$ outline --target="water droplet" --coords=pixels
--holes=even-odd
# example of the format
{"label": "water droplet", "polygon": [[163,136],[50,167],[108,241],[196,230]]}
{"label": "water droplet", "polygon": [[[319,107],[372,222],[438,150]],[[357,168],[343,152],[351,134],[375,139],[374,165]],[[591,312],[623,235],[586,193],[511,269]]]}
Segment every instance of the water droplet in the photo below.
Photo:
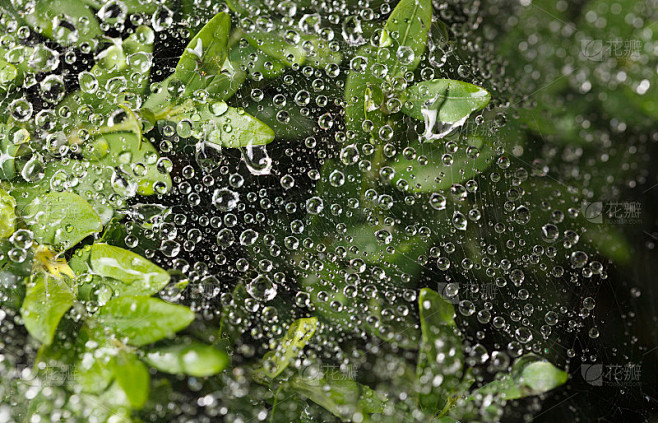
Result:
{"label": "water droplet", "polygon": [[247,291],[251,297],[257,300],[266,302],[272,300],[276,297],[277,293],[277,285],[273,283],[271,279],[264,275],[259,275],[247,284]]}
{"label": "water droplet", "polygon": [[308,199],[306,203],[306,208],[307,212],[311,214],[316,215],[321,213],[324,207],[324,204],[323,200],[319,197],[313,197],[309,199]]}
{"label": "water droplet", "polygon": [[212,200],[212,204],[220,210],[227,212],[233,210],[237,205],[239,201],[239,194],[226,188],[222,188],[220,189],[216,189],[213,193]]}
{"label": "water droplet", "polygon": [[456,210],[453,214],[452,219],[452,223],[455,228],[459,230],[465,231],[467,228],[468,223],[467,219],[461,212],[457,211]]}
{"label": "water droplet", "polygon": [[559,231],[558,227],[552,224],[547,224],[542,227],[541,232],[542,240],[548,243],[552,243],[558,240],[559,235]]}

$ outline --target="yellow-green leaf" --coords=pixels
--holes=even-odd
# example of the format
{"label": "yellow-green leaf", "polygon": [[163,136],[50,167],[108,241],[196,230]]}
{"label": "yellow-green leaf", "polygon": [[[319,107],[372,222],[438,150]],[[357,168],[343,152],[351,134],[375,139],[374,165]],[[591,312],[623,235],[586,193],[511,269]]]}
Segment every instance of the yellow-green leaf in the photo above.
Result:
{"label": "yellow-green leaf", "polygon": [[102,224],[99,216],[89,204],[83,198],[76,194],[68,192],[52,192],[42,197],[35,198],[26,208],[24,218],[25,222],[34,235],[35,240],[41,244],[51,245],[67,249],[75,245],[86,237],[102,230]]}
{"label": "yellow-green leaf", "polygon": [[31,276],[28,284],[25,298],[21,308],[21,314],[24,324],[30,335],[46,345],[51,344],[60,321],[73,304],[75,299],[75,293],[64,278],[51,275],[45,272],[38,272]]}
{"label": "yellow-green leaf", "polygon": [[229,358],[226,352],[215,347],[197,342],[192,342],[188,344],[170,346],[151,349],[146,355],[145,360],[151,366],[163,372],[174,374],[184,374],[199,377],[207,377],[221,372],[229,363]]}
{"label": "yellow-green leaf", "polygon": [[269,378],[274,378],[283,372],[293,358],[299,354],[316,331],[318,320],[314,317],[309,318],[302,318],[295,321],[291,324],[286,335],[280,340],[276,349],[265,354],[262,360],[262,365],[257,369],[257,373],[264,375]]}

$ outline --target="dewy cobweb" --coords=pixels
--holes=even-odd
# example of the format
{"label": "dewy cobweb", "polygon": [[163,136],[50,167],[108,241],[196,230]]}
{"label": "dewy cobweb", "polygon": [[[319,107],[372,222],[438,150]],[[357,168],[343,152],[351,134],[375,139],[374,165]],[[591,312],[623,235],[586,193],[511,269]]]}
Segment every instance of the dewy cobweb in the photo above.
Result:
{"label": "dewy cobweb", "polygon": [[[593,121],[567,122],[568,134],[547,126],[536,107],[542,82],[562,71],[557,61],[537,70],[551,40],[530,38],[514,28],[528,8],[503,2],[409,0],[265,1],[70,0],[0,1],[1,197],[2,228],[0,396],[0,421],[232,421],[385,421],[432,422],[527,420],[541,409],[543,394],[566,382],[568,370],[597,357],[587,346],[599,336],[595,288],[608,277],[607,260],[625,260],[618,236],[583,211],[596,195],[615,195],[633,176],[604,181],[594,162],[579,159],[594,144],[603,151],[596,160],[637,162],[647,135],[631,134],[625,150],[611,145],[619,130]],[[601,77],[575,51],[552,52],[578,70],[565,75],[566,86]],[[520,42],[527,67],[511,63]]]}

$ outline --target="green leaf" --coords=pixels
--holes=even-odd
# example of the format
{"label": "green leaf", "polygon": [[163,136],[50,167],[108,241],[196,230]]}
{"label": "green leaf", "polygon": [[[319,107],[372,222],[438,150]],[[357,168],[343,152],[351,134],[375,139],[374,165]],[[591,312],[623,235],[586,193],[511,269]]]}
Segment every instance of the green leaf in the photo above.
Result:
{"label": "green leaf", "polygon": [[0,179],[7,180],[12,180],[16,175],[16,155],[18,147],[7,141],[7,139],[3,139],[0,143],[1,148],[0,165]]}
{"label": "green leaf", "polygon": [[590,226],[584,231],[583,238],[590,242],[599,253],[609,258],[620,265],[629,265],[632,259],[633,249],[626,236],[622,230],[610,224],[599,224],[595,225],[588,222],[584,225]]}
{"label": "green leaf", "polygon": [[103,34],[95,15],[87,5],[81,0],[37,0],[31,13],[23,15],[26,22],[33,28],[39,28],[39,33],[58,42],[63,46],[74,45],[79,47],[84,43],[89,44],[91,48],[95,49]]}
{"label": "green leaf", "polygon": [[449,189],[453,184],[457,184],[472,178],[486,170],[493,163],[494,153],[492,148],[481,136],[471,136],[468,144],[460,143],[458,151],[452,154],[452,164],[447,164],[442,160],[445,150],[430,143],[415,145],[418,157],[428,159],[424,161],[409,161],[405,159],[401,159],[394,165],[395,173],[394,183],[403,180],[407,182],[411,191],[430,193]]}
{"label": "green leaf", "polygon": [[[248,70],[250,74],[259,73],[265,78],[270,79],[277,77],[285,71],[286,64],[275,58],[268,55],[249,44],[245,46],[238,44],[231,48],[229,55],[230,62],[235,66],[243,67]],[[249,59],[255,56],[254,60]]]}
{"label": "green leaf", "polygon": [[0,150],[0,179],[11,180],[15,178],[17,174],[17,162],[31,152],[27,142],[30,140],[30,134],[25,128],[21,128],[11,125],[0,124]]}
{"label": "green leaf", "polygon": [[404,92],[403,112],[416,119],[424,121],[432,126],[437,120],[443,123],[457,123],[468,117],[471,113],[483,109],[489,103],[491,96],[486,90],[470,83],[446,79],[435,79],[430,81],[424,81],[410,87]]}
{"label": "green leaf", "polygon": [[272,98],[268,98],[258,103],[250,103],[244,110],[249,113],[261,121],[274,131],[277,139],[302,139],[313,134],[317,126],[317,122],[307,116],[302,115],[300,108],[294,106],[286,110],[289,120],[284,123],[279,121],[277,117],[278,110],[273,105]]}
{"label": "green leaf", "polygon": [[78,351],[78,355],[76,363],[76,384],[80,387],[83,392],[94,393],[100,393],[106,390],[110,384],[114,379],[114,366],[113,358],[116,353],[116,347],[110,343],[109,339],[105,334],[102,328],[96,327],[92,328],[86,323],[80,331],[76,343],[76,348]]}
{"label": "green leaf", "polygon": [[473,393],[470,398],[478,396],[491,396],[505,400],[510,400],[537,395],[547,392],[565,383],[568,378],[568,373],[556,367],[549,362],[533,354],[528,354],[521,357],[513,364],[511,374],[489,383],[480,388]]}
{"label": "green leaf", "polygon": [[[380,50],[369,45],[364,45],[357,52],[352,61],[364,62],[364,69],[357,68],[350,71],[345,84],[344,98],[346,103],[344,108],[346,128],[358,134],[357,141],[368,142],[372,134],[376,135],[379,130],[385,123],[385,119],[379,108],[381,103],[375,103],[371,94],[373,89],[381,93],[381,80],[374,75],[373,68],[380,65],[377,53]],[[366,122],[371,122],[372,129],[363,127]],[[383,95],[378,97],[383,101]]]}
{"label": "green leaf", "polygon": [[95,317],[100,324],[112,330],[121,338],[125,338],[129,344],[140,346],[152,343],[172,336],[177,332],[187,327],[194,319],[195,315],[189,308],[182,306],[168,303],[159,299],[143,296],[122,296],[111,300],[99,309]]}
{"label": "green leaf", "polygon": [[0,89],[5,91],[8,86],[19,76],[19,72],[17,68],[13,65],[9,63],[0,56]]}
{"label": "green leaf", "polygon": [[45,272],[39,272],[32,275],[28,284],[26,295],[21,310],[21,314],[25,326],[29,334],[47,346],[51,344],[60,321],[64,315],[72,306],[75,300],[75,293],[64,278],[51,275]]}
{"label": "green leaf", "polygon": [[134,192],[143,195],[163,194],[169,191],[172,186],[171,178],[161,160],[154,146],[148,141],[140,139],[139,135],[133,132],[117,132],[103,135],[94,141],[94,150],[98,158],[98,163],[115,169],[115,171],[120,172],[119,176],[129,182],[126,187],[121,187],[121,184],[115,184],[115,190],[122,191],[128,196],[132,196]]}
{"label": "green leaf", "polygon": [[519,380],[531,393],[531,395],[535,395],[549,391],[565,383],[568,378],[568,374],[564,371],[555,367],[550,362],[544,361],[536,361],[525,366],[521,372],[521,376]]}
{"label": "green leaf", "polygon": [[275,392],[271,409],[269,423],[289,423],[295,421],[303,422],[302,411],[304,410],[305,402],[298,399],[297,395],[291,395],[290,392],[285,391],[286,385],[281,385]]}
{"label": "green leaf", "polygon": [[[401,316],[394,313],[395,305],[402,305],[403,300],[396,299],[395,303],[382,307],[385,300],[381,298],[371,298],[368,305],[369,312],[368,319],[364,322],[366,328],[370,333],[387,342],[395,344],[404,349],[418,349],[420,334],[417,328],[416,324],[418,316],[414,313],[410,313]],[[369,322],[372,318],[376,323],[371,325]],[[383,310],[387,311],[384,314]]]}
{"label": "green leaf", "polygon": [[137,357],[136,355],[125,351],[120,351],[118,355],[114,358],[114,374],[117,382],[125,394],[132,407],[136,409],[141,409],[144,405],[149,397],[150,385],[150,377],[148,369]]}
{"label": "green leaf", "polygon": [[[137,0],[116,0],[126,7],[126,14],[135,14],[139,13],[146,14],[153,14],[157,9],[160,3],[151,1]],[[100,9],[109,2],[105,0],[81,0],[85,3],[91,6],[96,9]]]}
{"label": "green leaf", "polygon": [[454,320],[454,307],[436,292],[428,288],[422,288],[419,295],[419,304],[422,341],[419,353],[417,371],[419,386],[419,401],[421,408],[433,414],[443,409],[451,395],[459,385],[462,378],[462,368],[464,363],[461,339],[458,334]]}
{"label": "green leaf", "polygon": [[359,384],[338,370],[328,369],[323,373],[319,370],[305,372],[311,374],[306,377],[297,376],[291,379],[290,386],[296,393],[301,394],[324,408],[344,421],[352,421],[352,417],[357,413],[364,415],[383,412],[386,404],[386,399],[366,385]]}
{"label": "green leaf", "polygon": [[[274,139],[274,133],[269,127],[240,109],[230,107],[223,101],[233,95],[246,77],[244,70],[236,68],[227,57],[227,46],[230,28],[230,18],[223,12],[215,16],[194,38],[187,47],[180,60],[175,72],[163,83],[160,91],[151,95],[143,105],[143,110],[147,115],[151,115],[153,121],[166,120],[176,123],[179,136],[183,138],[193,137],[199,139],[204,138],[209,142],[220,146],[237,148],[242,146],[267,144]],[[211,105],[204,101],[198,103],[188,98],[197,89],[205,89],[215,102]]]}
{"label": "green leaf", "polygon": [[13,181],[11,195],[17,200],[17,210],[23,215],[27,206],[35,199],[43,196],[50,191],[56,191],[61,192],[65,191],[77,194],[87,201],[99,216],[103,225],[107,224],[112,218],[114,214],[114,206],[121,207],[122,201],[109,202],[115,192],[111,184],[111,180],[113,169],[92,163],[72,159],[66,162],[54,161],[47,164],[44,170],[44,176],[41,181],[34,183]]}
{"label": "green leaf", "polygon": [[[290,67],[294,65],[299,66],[309,64],[316,67],[324,67],[330,64],[337,64],[341,62],[341,54],[330,49],[325,41],[320,40],[317,36],[310,34],[301,34],[296,42],[289,42],[284,39],[283,35],[284,31],[274,31],[270,32],[258,31],[254,31],[249,33],[245,33],[244,36],[252,46],[260,50],[269,56]],[[313,53],[308,52],[303,46],[304,43],[311,46]]]}
{"label": "green leaf", "polygon": [[174,374],[184,374],[197,377],[206,377],[219,373],[229,364],[230,360],[227,353],[212,346],[196,342],[192,342],[184,345],[176,345],[151,349],[147,353],[144,360],[151,366],[163,372]]}
{"label": "green leaf", "polygon": [[[89,416],[89,421],[127,423],[132,423],[136,420],[131,419],[131,411],[132,405],[120,385],[116,381],[100,394],[84,394],[80,396],[85,416]],[[77,413],[81,413],[82,410],[76,409]]]}
{"label": "green leaf", "polygon": [[95,243],[76,252],[70,262],[70,267],[79,274],[90,273],[104,278],[98,283],[111,288],[114,296],[135,295],[151,295],[157,293],[169,283],[170,275],[163,269],[137,254],[125,249],[101,243]]}
{"label": "green leaf", "polygon": [[302,318],[294,321],[290,326],[286,335],[280,341],[276,349],[266,353],[262,360],[262,364],[257,368],[256,373],[272,379],[282,373],[288,366],[291,360],[299,354],[316,331],[318,322],[317,318],[313,317],[309,318]]}
{"label": "green leaf", "polygon": [[390,77],[396,77],[404,74],[404,70],[413,71],[418,65],[427,43],[428,35],[432,21],[432,0],[401,0],[387,19],[380,41],[380,47],[389,47],[393,57],[397,58],[389,71]]}
{"label": "green leaf", "polygon": [[[176,78],[184,84],[184,97],[188,96],[198,89],[206,89],[219,82],[214,80],[220,78],[228,51],[227,45],[230,32],[230,18],[227,13],[223,12],[213,17],[196,35],[190,42],[183,53],[179,61],[174,74]],[[210,88],[209,92],[214,91]]]}
{"label": "green leaf", "polygon": [[[101,52],[96,57],[96,62],[89,72],[83,72],[78,75],[80,89],[66,96],[57,106],[58,111],[66,108],[73,112],[71,118],[63,118],[59,120],[69,127],[67,133],[70,142],[81,143],[78,137],[80,128],[85,128],[93,138],[100,133],[122,131],[121,126],[126,122],[118,122],[116,114],[118,106],[127,104],[134,109],[140,104],[139,100],[147,88],[152,62],[153,45],[155,38],[155,32],[148,26],[138,26],[130,36],[123,40],[115,40],[113,44]],[[89,126],[89,117],[91,113],[102,115],[106,118],[104,127]],[[98,92],[102,92],[104,96],[99,97]]]}
{"label": "green leaf", "polygon": [[[387,19],[378,48],[366,44],[358,50],[351,63],[360,62],[364,64],[362,71],[359,67],[351,69],[345,84],[345,119],[347,128],[355,132],[362,143],[370,140],[371,134],[377,141],[380,128],[387,123],[383,112],[389,115],[388,104],[389,100],[396,99],[399,94],[395,88],[389,92],[382,92],[382,74],[391,87],[398,87],[402,81],[395,81],[406,73],[416,68],[425,49],[432,19],[432,0],[401,0]],[[364,123],[370,123],[370,128],[364,129]]]}
{"label": "green leaf", "polygon": [[197,104],[189,100],[181,106],[164,112],[155,118],[164,119],[177,123],[182,127],[186,127],[189,135],[198,139],[203,139],[212,144],[222,147],[236,148],[240,147],[264,145],[273,141],[275,137],[274,131],[259,120],[248,114],[244,110],[228,106],[225,102],[219,101],[212,104]]}
{"label": "green leaf", "polygon": [[[219,74],[214,76],[210,84],[202,88],[208,92],[208,93],[213,100],[224,101],[233,96],[244,82],[246,78],[247,74],[243,67],[242,61],[244,57],[239,57],[235,54],[231,54],[231,57],[226,59]],[[162,82],[158,90],[151,93],[143,105],[142,110],[142,114],[146,109],[162,117],[162,113],[168,113],[171,108],[171,104],[177,104],[183,102],[187,98],[181,95],[181,82],[178,75],[175,72]]]}
{"label": "green leaf", "polygon": [[102,230],[102,224],[99,216],[87,202],[77,194],[66,192],[52,192],[42,197],[36,198],[27,206],[23,217],[29,229],[33,231],[35,239],[38,243],[57,246],[65,250],[75,245],[86,237]]}
{"label": "green leaf", "polygon": [[15,210],[16,202],[14,198],[7,193],[4,189],[0,188],[0,239],[4,239],[7,238],[13,234],[16,228],[16,217]]}

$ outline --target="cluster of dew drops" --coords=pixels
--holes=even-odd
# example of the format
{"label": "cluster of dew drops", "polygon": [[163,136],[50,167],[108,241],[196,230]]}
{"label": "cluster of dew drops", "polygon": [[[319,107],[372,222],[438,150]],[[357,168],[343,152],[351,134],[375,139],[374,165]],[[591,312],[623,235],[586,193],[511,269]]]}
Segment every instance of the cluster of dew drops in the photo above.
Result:
{"label": "cluster of dew drops", "polygon": [[[362,65],[354,59],[350,63],[318,69],[301,65],[286,70],[276,86],[269,86],[260,72],[248,73],[246,84],[228,103],[260,112],[271,109],[281,127],[301,125],[294,115],[312,124],[311,135],[291,140],[278,138],[266,147],[247,147],[240,150],[218,149],[201,142],[176,152],[174,146],[189,136],[193,128],[165,123],[156,127],[163,170],[172,174],[173,189],[150,198],[108,199],[127,218],[125,244],[168,269],[180,270],[161,296],[169,301],[185,303],[209,319],[218,317],[238,282],[245,282],[249,297],[243,306],[264,324],[249,334],[260,341],[283,332],[274,305],[279,297],[292,297],[299,310],[312,311],[315,303],[332,300],[332,283],[310,293],[299,287],[292,279],[313,273],[313,262],[337,253],[306,235],[310,217],[353,209],[352,198],[326,200],[316,194],[316,186],[325,182],[339,191],[349,176],[339,169],[324,177],[321,165],[331,158],[359,169],[356,178],[370,173],[368,146],[358,147],[348,139],[341,112],[344,105],[342,74]],[[456,300],[456,309],[468,333],[473,335],[470,351],[475,365],[491,361],[498,370],[506,369],[512,359],[529,350],[540,351],[556,326],[565,332],[578,332],[596,305],[592,297],[581,298],[575,288],[581,278],[606,277],[603,265],[578,248],[580,235],[574,222],[579,210],[569,207],[571,193],[556,194],[536,205],[523,200],[534,188],[529,180],[547,174],[546,165],[526,166],[509,158],[514,153],[498,145],[494,165],[482,177],[476,176],[445,191],[423,196],[408,194],[401,200],[374,191],[366,196],[384,214],[396,207],[425,202],[424,217],[411,210],[402,220],[391,215],[385,222],[409,236],[435,235],[437,240],[426,252],[412,258],[423,266],[422,283]],[[315,33],[334,50],[352,51],[369,42],[361,29],[391,12],[389,2],[322,2],[323,13],[301,14],[292,0],[270,6],[279,19],[303,33]],[[437,8],[463,47],[471,51],[472,61],[451,69],[447,67],[452,50],[430,45],[419,71],[425,79],[449,77],[492,86],[509,82],[494,76],[504,74],[485,42],[471,31],[478,14],[475,4]],[[37,105],[20,98],[9,105],[13,118],[23,122],[33,119],[46,134],[58,119],[47,105],[59,102],[70,89],[67,79],[77,63],[88,61],[92,46],[62,52],[42,44],[33,59],[45,77],[39,82],[31,80],[44,100]],[[158,59],[174,64],[163,51],[179,51],[186,41],[187,27],[200,25],[203,13],[176,22],[173,12],[162,4],[152,16],[123,16],[120,0],[98,11],[104,30],[121,33],[125,26],[151,25],[156,43],[155,57],[131,58],[152,68],[152,77],[162,81],[171,70],[157,66]],[[357,276],[373,283],[348,284],[344,295],[371,297],[388,274],[407,279],[394,263],[376,267],[354,260],[350,263]],[[385,130],[380,135],[386,157],[421,161],[427,160]],[[385,296],[405,303],[394,310],[384,309],[392,320],[405,316],[418,300],[414,290],[386,287]],[[29,231],[19,230],[12,237],[11,260],[22,262],[33,242]],[[245,31],[275,25],[265,12],[237,22]],[[333,303],[331,307],[359,319],[364,310]],[[223,8],[198,0],[194,4],[209,17]],[[531,216],[538,210],[548,211],[549,219],[530,229]],[[452,165],[451,156],[461,147],[447,142],[443,164]],[[383,252],[391,241],[390,230],[376,232]],[[272,261],[285,250],[300,258],[293,263]],[[286,232],[281,245],[269,228],[283,224]],[[39,166],[27,167],[26,180],[38,180]],[[77,153],[63,145],[56,152],[62,160]],[[253,259],[254,248],[267,249],[271,258]],[[103,90],[81,77],[82,90]],[[469,258],[468,245],[475,244],[483,254]],[[49,145],[60,145],[55,132],[44,137]],[[569,300],[558,297],[542,298],[546,290],[564,294]],[[29,38],[29,28],[16,28],[16,37]],[[391,168],[383,168],[383,179],[392,179]],[[328,230],[345,233],[343,222]],[[568,256],[566,268],[552,262]],[[297,31],[288,31],[286,38],[298,39]],[[470,227],[480,228],[468,236],[463,234]],[[591,328],[589,336],[598,337],[597,328]],[[536,241],[524,241],[529,232]],[[410,130],[422,135],[423,127]],[[259,59],[252,57],[247,69]],[[505,124],[501,115],[498,126]]]}

